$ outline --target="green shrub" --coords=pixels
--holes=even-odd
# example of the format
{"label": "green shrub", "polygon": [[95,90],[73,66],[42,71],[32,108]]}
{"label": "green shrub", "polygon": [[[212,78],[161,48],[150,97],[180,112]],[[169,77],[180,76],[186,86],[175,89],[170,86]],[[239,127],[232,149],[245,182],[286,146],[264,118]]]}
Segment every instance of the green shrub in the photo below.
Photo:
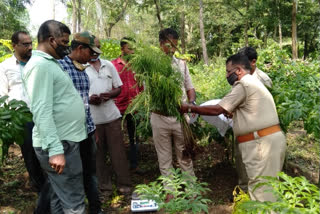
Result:
{"label": "green shrub", "polygon": [[121,51],[120,44],[119,40],[111,39],[102,39],[104,40],[100,40],[101,46],[101,48],[100,48],[103,53],[102,52],[101,57],[108,60],[112,60],[120,56],[121,55]]}
{"label": "green shrub", "polygon": [[[200,183],[195,176],[190,176],[187,172],[183,172],[179,169],[172,169],[172,174],[169,176],[160,176],[157,180],[159,181],[152,182],[148,185],[144,184],[138,185],[135,190],[139,195],[141,199],[145,199],[154,200],[158,204],[159,208],[169,213],[175,213],[185,211],[192,211],[193,213],[197,213],[204,212],[208,213],[208,203],[211,202],[209,199],[204,199],[202,195],[211,190],[206,187],[208,183]],[[174,196],[172,200],[165,204],[166,194],[170,194]]]}
{"label": "green shrub", "polygon": [[32,116],[25,102],[21,101],[13,100],[7,102],[8,96],[0,97],[0,165],[1,165],[8,152],[9,146],[15,142],[20,145],[23,143],[24,135],[24,129],[26,122],[32,121]]}
{"label": "green shrub", "polygon": [[266,185],[272,187],[272,191],[277,198],[276,202],[246,201],[238,205],[236,213],[243,214],[270,213],[273,211],[278,213],[299,214],[313,214],[320,213],[320,201],[319,194],[320,196],[319,188],[315,185],[309,183],[305,177],[291,177],[282,172],[279,173],[279,178],[266,176],[263,177],[266,181],[255,186],[255,189],[261,187],[259,186]]}

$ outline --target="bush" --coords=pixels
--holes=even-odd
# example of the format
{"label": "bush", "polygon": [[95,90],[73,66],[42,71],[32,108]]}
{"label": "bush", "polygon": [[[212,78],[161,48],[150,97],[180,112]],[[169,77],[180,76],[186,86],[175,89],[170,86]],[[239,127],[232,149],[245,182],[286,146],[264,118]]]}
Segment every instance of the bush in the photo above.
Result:
{"label": "bush", "polygon": [[261,177],[266,180],[266,182],[257,184],[255,189],[261,187],[259,186],[266,185],[272,187],[272,191],[277,198],[277,202],[268,202],[253,201],[247,200],[239,204],[234,211],[234,213],[242,214],[246,214],[250,213],[254,214],[259,213],[270,213],[273,211],[278,213],[299,214],[311,214],[320,213],[320,201],[319,194],[320,196],[319,188],[313,184],[310,184],[305,177],[291,177],[282,172],[279,173],[279,178],[267,176]]}
{"label": "bush", "polygon": [[[164,209],[165,212],[174,213],[185,211],[190,211],[190,210],[194,213],[199,213],[202,211],[208,213],[208,203],[211,202],[209,199],[204,199],[202,195],[211,190],[206,187],[208,183],[202,183],[198,182],[196,177],[190,176],[187,172],[183,172],[179,169],[172,169],[172,174],[169,176],[161,176],[157,179],[158,181],[152,182],[148,185],[144,184],[138,185],[135,190],[139,195],[141,199],[145,199],[154,200],[158,205],[160,209]],[[165,199],[168,193],[174,196],[172,200],[165,204]]]}
{"label": "bush", "polygon": [[7,102],[8,96],[0,97],[0,165],[1,165],[8,152],[9,146],[15,142],[20,145],[23,143],[24,135],[24,131],[25,123],[32,121],[32,116],[25,102],[21,101],[13,100]]}

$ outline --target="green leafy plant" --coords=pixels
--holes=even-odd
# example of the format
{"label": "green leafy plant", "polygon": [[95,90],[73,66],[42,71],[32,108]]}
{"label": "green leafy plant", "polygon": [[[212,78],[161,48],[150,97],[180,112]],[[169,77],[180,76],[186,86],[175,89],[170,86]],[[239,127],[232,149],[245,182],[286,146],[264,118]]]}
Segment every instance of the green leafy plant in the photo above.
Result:
{"label": "green leafy plant", "polygon": [[0,166],[8,152],[9,146],[15,142],[20,145],[23,143],[24,135],[24,129],[26,122],[32,121],[32,115],[29,110],[25,102],[14,100],[7,102],[8,96],[0,97]]}
{"label": "green leafy plant", "polygon": [[[192,211],[193,213],[197,213],[204,212],[208,213],[208,203],[211,202],[209,199],[205,199],[202,195],[211,190],[206,187],[208,183],[202,183],[198,181],[196,177],[190,176],[187,172],[183,172],[179,169],[172,169],[170,176],[160,176],[157,181],[146,184],[142,184],[137,186],[135,191],[138,193],[141,199],[145,199],[154,200],[158,204],[159,208],[169,213],[175,213],[185,211]],[[166,203],[165,202],[166,197],[168,194],[172,195],[173,199]]]}
{"label": "green leafy plant", "polygon": [[120,44],[119,40],[111,39],[105,39],[100,41],[101,43],[101,49],[103,53],[101,54],[102,58],[109,59],[107,60],[112,60],[120,56],[121,55],[121,51]]}
{"label": "green leafy plant", "polygon": [[276,196],[277,200],[276,202],[272,202],[266,201],[267,202],[253,201],[246,201],[242,203],[237,206],[237,213],[241,213],[245,214],[252,213],[270,213],[273,211],[278,213],[299,214],[311,214],[320,213],[320,200],[319,196],[320,194],[319,189],[316,185],[312,184],[304,177],[291,177],[282,172],[278,174],[279,178],[267,176],[262,176],[266,181],[256,185],[254,190],[264,185],[272,187],[272,193]]}

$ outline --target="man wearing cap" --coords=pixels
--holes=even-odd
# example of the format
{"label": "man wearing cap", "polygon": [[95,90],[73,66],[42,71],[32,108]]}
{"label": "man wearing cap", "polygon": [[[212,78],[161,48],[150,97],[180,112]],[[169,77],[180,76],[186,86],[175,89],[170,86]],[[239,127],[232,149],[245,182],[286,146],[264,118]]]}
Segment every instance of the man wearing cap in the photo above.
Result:
{"label": "man wearing cap", "polygon": [[[33,115],[33,120],[35,124],[33,131],[33,146],[38,159],[43,170],[47,173],[49,185],[52,190],[51,199],[51,213],[83,214],[85,211],[82,163],[79,150],[79,142],[87,138],[85,122],[85,112],[82,99],[74,87],[72,81],[67,73],[63,71],[56,59],[61,59],[68,53],[70,29],[62,23],[54,20],[48,20],[41,25],[38,32],[38,48],[33,53],[31,58],[26,65],[23,71],[22,79],[30,105],[30,109]],[[53,209],[58,208],[63,209],[58,211]]]}
{"label": "man wearing cap", "polygon": [[72,80],[75,87],[81,96],[84,104],[86,116],[86,125],[88,138],[80,142],[80,153],[82,161],[83,171],[83,179],[85,191],[88,199],[90,214],[94,214],[101,213],[101,204],[99,198],[99,194],[97,186],[96,167],[96,146],[94,138],[95,126],[91,116],[89,104],[89,89],[90,87],[89,78],[85,71],[85,66],[82,64],[86,64],[93,56],[101,53],[100,49],[97,48],[94,43],[94,36],[89,33],[90,32],[84,31],[86,32],[76,33],[71,43],[71,53],[58,61],[64,70],[64,71],[68,73]]}
{"label": "man wearing cap", "polygon": [[[106,160],[107,151],[109,153],[112,166],[117,178],[117,185],[120,193],[127,194],[131,193],[131,181],[128,162],[123,141],[123,134],[121,128],[121,115],[113,99],[119,95],[121,91],[122,82],[118,74],[116,69],[110,61],[100,59],[97,55],[89,62],[90,66],[86,70],[90,80],[90,91],[89,93],[90,97],[89,101],[92,114],[93,120],[96,125],[97,129],[96,128],[98,138],[97,141],[97,156],[96,154],[97,174],[99,187],[103,196],[107,197],[111,195],[112,191],[112,172],[110,166],[107,165]],[[96,47],[100,47],[99,39],[95,39]]]}
{"label": "man wearing cap", "polygon": [[276,176],[281,171],[283,166],[286,148],[286,139],[279,125],[279,121],[273,97],[264,85],[250,74],[250,63],[246,55],[237,54],[228,58],[226,62],[226,77],[229,83],[233,87],[230,93],[225,96],[217,105],[205,106],[181,105],[181,112],[192,112],[204,115],[214,115],[225,114],[231,116],[233,113],[233,130],[239,145],[239,149],[246,172],[248,176],[248,186],[249,194],[252,200],[267,201],[276,201],[271,192],[264,192],[269,187],[263,186],[254,190],[254,186],[264,180],[259,176]]}

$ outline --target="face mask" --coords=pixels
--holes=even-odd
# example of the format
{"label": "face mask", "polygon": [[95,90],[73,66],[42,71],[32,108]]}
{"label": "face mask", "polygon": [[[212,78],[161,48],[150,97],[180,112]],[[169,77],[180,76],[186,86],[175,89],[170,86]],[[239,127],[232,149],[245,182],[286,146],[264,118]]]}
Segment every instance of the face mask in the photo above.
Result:
{"label": "face mask", "polygon": [[70,47],[68,46],[64,46],[59,44],[55,50],[56,54],[62,59],[63,58],[67,55],[70,54],[71,50],[70,52]]}
{"label": "face mask", "polygon": [[94,62],[95,62],[99,60],[100,58],[100,56],[96,57],[98,58],[93,58],[89,61]]}
{"label": "face mask", "polygon": [[238,79],[238,77],[236,73],[234,71],[232,74],[227,77],[227,79],[228,83],[232,86]]}

